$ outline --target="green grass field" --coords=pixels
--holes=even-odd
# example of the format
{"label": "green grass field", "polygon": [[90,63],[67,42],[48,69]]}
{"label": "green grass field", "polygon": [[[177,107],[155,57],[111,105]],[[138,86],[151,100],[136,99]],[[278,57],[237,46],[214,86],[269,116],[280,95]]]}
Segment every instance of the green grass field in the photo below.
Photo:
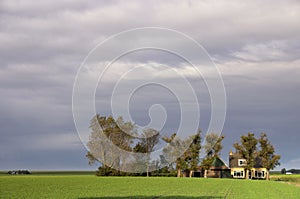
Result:
{"label": "green grass field", "polygon": [[144,198],[148,199],[163,198],[179,198],[183,199],[194,198],[300,198],[300,187],[280,181],[246,180],[224,179],[183,178],[165,177],[97,177],[93,175],[59,174],[52,175],[48,174],[36,174],[32,175],[18,175],[14,176],[6,175],[0,175],[0,198],[91,198],[104,198],[109,199],[114,198],[118,199],[133,198]]}
{"label": "green grass field", "polygon": [[277,181],[281,181],[288,182],[288,183],[300,186],[300,174],[296,175],[295,174],[291,175],[284,175],[278,174],[276,175],[271,175],[271,180]]}

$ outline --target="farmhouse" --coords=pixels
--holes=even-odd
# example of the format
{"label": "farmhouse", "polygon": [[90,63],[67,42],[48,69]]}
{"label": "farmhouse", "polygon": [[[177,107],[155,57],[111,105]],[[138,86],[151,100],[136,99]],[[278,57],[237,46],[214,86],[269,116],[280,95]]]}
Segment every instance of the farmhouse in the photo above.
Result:
{"label": "farmhouse", "polygon": [[[219,157],[215,157],[213,162],[211,166],[207,172],[207,177],[210,178],[227,178],[246,179],[246,169],[247,163],[245,159],[243,159],[239,153],[234,153],[230,150],[229,157],[229,166],[220,158]],[[255,162],[254,167],[250,169],[249,174],[249,179],[267,179],[268,174],[268,170],[262,166],[262,162],[260,158],[256,157],[258,158],[255,158]],[[191,176],[192,177],[204,177],[204,172],[203,168],[199,167],[198,166],[198,170],[192,171]],[[182,173],[183,177],[188,177],[191,171],[187,170],[183,170]]]}
{"label": "farmhouse", "polygon": [[[246,171],[247,161],[241,157],[241,155],[237,153],[232,153],[234,152],[230,151],[229,156],[229,165],[231,169],[231,176],[234,178],[240,178],[245,179],[246,177]],[[254,166],[249,172],[249,179],[266,179],[268,174],[268,173],[267,169],[262,166],[262,162],[261,159],[257,157],[256,159],[255,157],[255,162]]]}
{"label": "farmhouse", "polygon": [[[242,158],[241,154],[230,151],[229,156],[229,166],[219,157],[215,157],[210,168],[207,171],[207,177],[210,178],[227,178],[246,179],[246,169],[247,163],[246,159]],[[262,166],[262,162],[260,158],[256,156],[254,166],[249,170],[248,175],[249,175],[249,179],[267,179],[267,178],[269,174],[267,169]],[[204,169],[200,167],[193,171],[187,170],[182,170],[182,175],[183,177],[187,177],[191,175],[191,177],[204,177],[204,173],[205,173]]]}

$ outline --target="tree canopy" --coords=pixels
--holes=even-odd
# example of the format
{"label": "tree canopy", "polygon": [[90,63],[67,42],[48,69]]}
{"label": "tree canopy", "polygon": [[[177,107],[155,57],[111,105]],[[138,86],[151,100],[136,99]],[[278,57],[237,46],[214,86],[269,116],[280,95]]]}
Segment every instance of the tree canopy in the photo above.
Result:
{"label": "tree canopy", "polygon": [[206,143],[204,146],[206,156],[205,157],[202,161],[201,164],[202,169],[204,169],[205,170],[204,177],[207,177],[207,171],[211,166],[215,158],[220,156],[220,153],[223,147],[222,144],[222,140],[226,137],[222,136],[224,135],[220,136],[214,133],[212,133],[206,135]]}
{"label": "tree canopy", "polygon": [[[268,170],[273,169],[280,164],[279,162],[280,156],[275,154],[275,149],[273,145],[272,145],[267,137],[266,133],[261,133],[260,137],[256,140],[254,133],[249,133],[246,135],[242,135],[241,138],[240,143],[234,143],[234,146],[237,152],[245,159],[247,163],[245,167],[247,172],[248,173],[251,168],[255,165],[257,159],[262,163],[262,167],[266,168]],[[248,178],[248,174],[246,174],[246,178]],[[267,178],[269,177],[268,175]]]}
{"label": "tree canopy", "polygon": [[[96,114],[91,120],[90,124],[91,134],[87,146],[89,150],[86,156],[89,160],[89,164],[94,164],[97,160],[102,164],[99,168],[99,175],[123,175],[122,171],[129,167],[137,174],[149,176],[154,169],[165,172],[177,171],[177,176],[181,176],[181,170],[191,171],[196,170],[200,167],[206,172],[211,166],[215,158],[219,157],[223,148],[222,143],[224,136],[220,136],[214,133],[207,134],[205,137],[205,145],[201,147],[201,129],[189,137],[184,139],[174,133],[169,137],[161,137],[159,132],[154,129],[143,129],[142,134],[138,137],[137,129],[134,123],[124,121],[122,117],[115,119],[111,116],[107,117]],[[273,169],[280,164],[279,162],[280,156],[275,154],[275,148],[270,142],[265,133],[262,133],[257,140],[253,132],[246,135],[242,135],[239,142],[234,143],[234,147],[236,151],[243,158],[247,161],[246,170],[249,171],[255,164],[258,157],[263,165],[267,170]],[[150,153],[153,152],[160,141],[164,141],[167,145],[163,148],[162,153],[157,159],[151,159]],[[202,147],[206,155],[200,162],[200,152]],[[122,153],[122,151],[137,154],[134,158],[128,156],[127,153]]]}
{"label": "tree canopy", "polygon": [[249,133],[246,135],[242,135],[240,141],[241,142],[240,144],[236,142],[235,144],[234,142],[234,146],[236,150],[242,157],[242,158],[246,159],[247,162],[246,169],[249,170],[255,165],[255,160],[257,149],[257,144],[258,142],[256,138],[255,137],[254,133]]}
{"label": "tree canopy", "polygon": [[280,164],[279,162],[280,156],[275,154],[275,149],[273,145],[272,145],[267,137],[266,133],[261,133],[261,135],[258,141],[260,145],[259,157],[261,157],[262,161],[263,167],[267,168],[268,170],[273,169],[277,166],[281,165]]}

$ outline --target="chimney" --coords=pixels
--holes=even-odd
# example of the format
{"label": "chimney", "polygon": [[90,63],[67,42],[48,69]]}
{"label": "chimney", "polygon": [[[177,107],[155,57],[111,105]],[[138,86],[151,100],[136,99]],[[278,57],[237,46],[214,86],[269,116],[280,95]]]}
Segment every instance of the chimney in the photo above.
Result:
{"label": "chimney", "polygon": [[230,150],[229,155],[229,167],[232,168],[233,166],[233,161],[234,157],[233,159],[233,154],[232,150]]}

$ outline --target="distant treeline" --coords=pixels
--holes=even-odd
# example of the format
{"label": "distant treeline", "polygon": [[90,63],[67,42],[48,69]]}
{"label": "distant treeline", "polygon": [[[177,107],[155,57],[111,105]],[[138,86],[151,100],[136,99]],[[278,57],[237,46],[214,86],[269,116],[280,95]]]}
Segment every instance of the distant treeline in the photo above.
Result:
{"label": "distant treeline", "polygon": [[16,175],[22,175],[26,174],[30,174],[32,173],[27,170],[10,170],[12,171],[8,171],[7,174]]}
{"label": "distant treeline", "polygon": [[300,169],[291,169],[286,171],[289,172],[293,174],[300,174]]}
{"label": "distant treeline", "polygon": [[[123,171],[116,170],[107,166],[100,166],[96,172],[96,175],[99,176],[147,176],[147,172],[139,173],[121,172]],[[166,167],[150,172],[148,172],[148,176],[150,176],[155,177],[153,176],[160,177],[175,177],[177,176],[177,172],[175,169],[167,167]]]}
{"label": "distant treeline", "polygon": [[37,171],[19,170],[12,170],[10,171],[0,171],[0,174],[4,174],[19,175],[24,174],[41,175],[94,175],[95,173],[95,171],[69,171],[65,170],[57,171],[59,170],[45,171]]}

